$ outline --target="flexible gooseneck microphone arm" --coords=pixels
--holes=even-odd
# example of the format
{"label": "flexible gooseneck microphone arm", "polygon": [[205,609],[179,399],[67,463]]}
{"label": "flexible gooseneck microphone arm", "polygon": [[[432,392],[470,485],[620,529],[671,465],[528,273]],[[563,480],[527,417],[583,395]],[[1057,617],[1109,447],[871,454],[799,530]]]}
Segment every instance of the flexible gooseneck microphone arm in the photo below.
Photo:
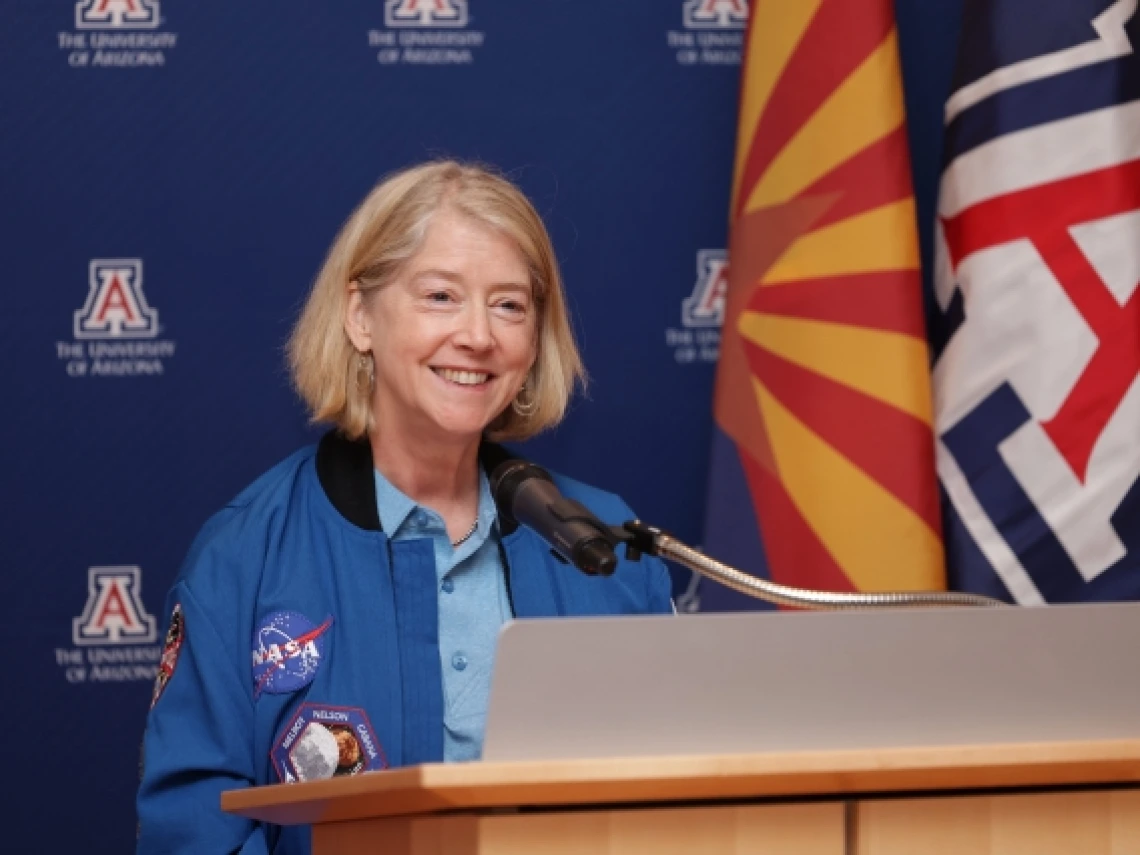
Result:
{"label": "flexible gooseneck microphone arm", "polygon": [[674,562],[740,593],[781,606],[809,610],[832,610],[899,607],[1002,606],[1007,604],[983,596],[958,592],[895,592],[861,593],[815,591],[777,584],[743,572],[691,548],[665,532],[635,520],[624,524],[620,529],[624,533],[623,542],[627,542],[627,555],[636,559],[638,553],[655,555]]}
{"label": "flexible gooseneck microphone arm", "polygon": [[607,526],[582,504],[561,495],[548,472],[522,459],[510,459],[496,468],[491,477],[491,490],[502,517],[529,527],[551,545],[557,555],[590,575],[611,575],[617,567],[616,546],[625,543],[628,559],[637,560],[642,553],[670,560],[742,594],[781,606],[809,610],[828,610],[902,607],[1001,606],[1005,603],[982,596],[958,592],[891,592],[869,593],[824,592],[786,586],[752,576],[695,550],[663,531],[636,520],[617,526]]}

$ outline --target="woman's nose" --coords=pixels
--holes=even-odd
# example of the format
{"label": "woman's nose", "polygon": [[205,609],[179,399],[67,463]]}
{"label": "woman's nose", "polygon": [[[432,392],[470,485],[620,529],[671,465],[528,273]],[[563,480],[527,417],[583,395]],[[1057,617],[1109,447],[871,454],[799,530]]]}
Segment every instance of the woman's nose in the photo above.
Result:
{"label": "woman's nose", "polygon": [[456,336],[456,343],[476,350],[485,350],[490,348],[493,342],[490,323],[489,311],[486,307],[470,304],[463,311],[459,329]]}

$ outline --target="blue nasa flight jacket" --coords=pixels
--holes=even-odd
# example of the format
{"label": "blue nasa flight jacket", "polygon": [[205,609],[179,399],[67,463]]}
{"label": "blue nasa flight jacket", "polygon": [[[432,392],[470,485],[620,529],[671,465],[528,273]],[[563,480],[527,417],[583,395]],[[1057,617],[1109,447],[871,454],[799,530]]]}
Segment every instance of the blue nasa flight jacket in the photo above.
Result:
{"label": "blue nasa flight jacket", "polygon": [[[370,445],[330,433],[314,448],[300,450],[261,477],[204,525],[167,599],[167,612],[181,611],[181,637],[173,670],[147,718],[143,771],[138,797],[139,855],[158,853],[307,855],[310,851],[310,828],[270,826],[220,812],[221,791],[280,782],[271,754],[302,703],[360,709],[366,714],[389,767],[442,761],[444,708],[437,619],[437,580],[431,539],[391,542],[379,527]],[[510,603],[517,618],[671,612],[669,575],[659,559],[623,560],[611,578],[590,577],[555,558],[543,541],[530,531],[501,524],[502,550]],[[312,682],[292,692],[255,692],[253,673],[254,634],[267,615],[282,611],[301,613],[315,626],[332,617]],[[582,502],[607,523],[621,523],[634,515],[618,497],[555,475],[563,495]],[[488,472],[508,454],[488,443],[480,454]]]}

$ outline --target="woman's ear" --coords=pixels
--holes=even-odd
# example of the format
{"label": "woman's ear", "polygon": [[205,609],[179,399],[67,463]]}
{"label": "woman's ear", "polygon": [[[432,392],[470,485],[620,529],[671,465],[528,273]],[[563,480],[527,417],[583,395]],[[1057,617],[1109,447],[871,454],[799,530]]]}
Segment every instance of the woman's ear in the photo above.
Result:
{"label": "woman's ear", "polygon": [[367,353],[372,349],[371,326],[371,320],[368,314],[363,293],[355,281],[349,284],[349,290],[343,322],[345,331],[355,349],[361,353]]}

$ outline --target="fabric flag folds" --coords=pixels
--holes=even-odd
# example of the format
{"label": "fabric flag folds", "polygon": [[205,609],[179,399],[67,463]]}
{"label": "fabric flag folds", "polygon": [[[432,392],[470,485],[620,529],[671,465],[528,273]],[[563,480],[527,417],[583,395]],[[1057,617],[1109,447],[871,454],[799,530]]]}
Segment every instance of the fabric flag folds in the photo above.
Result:
{"label": "fabric flag folds", "polygon": [[936,299],[942,314],[931,332],[940,352],[935,365],[937,460],[945,495],[948,568],[952,585],[1026,603],[1136,598],[1140,593],[1140,301],[1140,77],[1138,0],[966,0],[956,81],[946,107],[946,143],[939,203]]}
{"label": "fabric flag folds", "polygon": [[[728,285],[715,396],[715,427],[705,547],[712,554],[749,571],[787,584],[841,591],[938,589],[944,587],[944,562],[934,458],[928,346],[924,326],[915,215],[892,0],[754,0],[747,34],[732,201]],[[701,590],[705,609],[747,607],[749,601],[709,584]]]}

